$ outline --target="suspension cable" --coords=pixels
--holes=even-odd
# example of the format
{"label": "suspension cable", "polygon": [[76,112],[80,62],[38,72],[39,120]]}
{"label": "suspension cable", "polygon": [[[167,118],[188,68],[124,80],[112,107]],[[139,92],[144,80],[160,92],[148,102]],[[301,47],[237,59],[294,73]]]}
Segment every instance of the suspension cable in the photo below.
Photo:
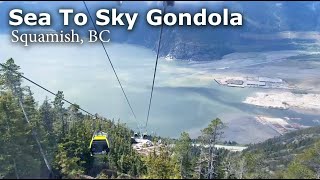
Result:
{"label": "suspension cable", "polygon": [[36,132],[32,126],[29,120],[26,112],[23,106],[22,100],[20,96],[19,98],[18,96],[19,104],[23,112],[25,119],[30,126],[32,131],[32,134],[34,138],[35,139],[41,154],[44,161],[47,167],[47,168],[52,175],[53,173],[53,172],[49,163],[44,152],[40,142],[38,138],[38,136]]}
{"label": "suspension cable", "polygon": [[[108,53],[107,52],[107,51],[103,42],[101,41],[100,41],[105,53],[110,64],[116,77],[119,84],[125,97],[128,104],[135,119],[135,121],[136,119],[137,121],[136,116],[130,103],[126,94],[122,85],[118,76],[112,63]],[[84,0],[83,2],[85,7],[87,11],[91,21],[96,31],[97,33],[98,31],[98,30],[94,22],[87,6]]]}
{"label": "suspension cable", "polygon": [[42,146],[40,142],[37,134],[32,125],[24,108],[22,100],[22,94],[17,91],[17,87],[13,85],[12,78],[13,77],[9,78],[10,88],[13,93],[18,99],[19,105],[21,108],[24,115],[26,121],[30,127],[31,129],[32,135],[36,142],[42,157],[49,172],[53,175],[53,172],[51,167],[43,150]]}
{"label": "suspension cable", "polygon": [[[154,68],[154,72],[152,85],[151,92],[150,96],[148,109],[147,118],[145,126],[147,129],[149,118],[150,112],[153,95],[153,92],[154,88],[155,80],[157,69],[158,62],[160,49],[162,36],[163,28],[163,24],[165,23],[162,23],[161,26],[159,38],[157,53],[155,66]],[[163,11],[164,13],[162,14],[165,14],[165,10],[166,10],[164,3],[163,5]]]}
{"label": "suspension cable", "polygon": [[[19,73],[16,72],[8,67],[1,63],[0,62],[0,66],[16,74],[26,80],[37,86],[51,94],[55,96],[57,96],[57,94],[56,94],[44,87],[35,82]],[[79,109],[88,114],[94,117],[96,117],[96,116],[86,110],[85,110],[79,106]],[[72,103],[64,98],[61,99],[71,105],[75,105],[76,104]]]}

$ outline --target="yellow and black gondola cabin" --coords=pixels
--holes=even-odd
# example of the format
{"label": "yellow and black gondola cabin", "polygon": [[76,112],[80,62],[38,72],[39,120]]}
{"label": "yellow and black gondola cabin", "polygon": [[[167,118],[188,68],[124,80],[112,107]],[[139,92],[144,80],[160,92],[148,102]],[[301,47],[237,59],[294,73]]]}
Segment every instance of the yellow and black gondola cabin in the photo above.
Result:
{"label": "yellow and black gondola cabin", "polygon": [[110,150],[110,145],[108,139],[107,134],[103,132],[98,132],[94,134],[90,143],[90,149],[91,155],[100,155],[107,154]]}

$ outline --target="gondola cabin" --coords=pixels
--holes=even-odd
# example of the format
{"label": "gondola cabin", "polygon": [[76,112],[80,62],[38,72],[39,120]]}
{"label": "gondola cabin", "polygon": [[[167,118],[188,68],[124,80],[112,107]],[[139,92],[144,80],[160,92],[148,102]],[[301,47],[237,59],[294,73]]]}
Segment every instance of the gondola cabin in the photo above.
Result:
{"label": "gondola cabin", "polygon": [[103,132],[98,132],[94,134],[90,143],[90,151],[92,156],[96,155],[100,155],[107,154],[110,150],[110,145],[108,139],[107,134]]}
{"label": "gondola cabin", "polygon": [[151,136],[146,133],[145,132],[142,136],[142,139],[149,140],[153,139],[152,138]]}

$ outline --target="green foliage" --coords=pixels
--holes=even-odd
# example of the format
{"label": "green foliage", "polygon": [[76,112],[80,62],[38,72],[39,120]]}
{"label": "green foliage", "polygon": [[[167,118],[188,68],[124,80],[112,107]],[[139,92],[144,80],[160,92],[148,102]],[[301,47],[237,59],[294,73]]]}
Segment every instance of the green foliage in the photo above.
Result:
{"label": "green foliage", "polygon": [[[0,95],[0,127],[1,129],[0,140],[1,145],[0,150],[0,164],[1,176],[5,178],[32,177],[37,173],[37,177],[42,176],[42,163],[40,159],[39,152],[31,132],[31,127],[26,122],[16,99],[10,89],[9,77],[15,80],[12,84],[20,85],[21,81],[18,76],[13,76],[10,72],[2,70],[0,76],[2,80]],[[33,113],[31,116],[33,117],[32,126],[37,126],[38,119],[38,115],[35,108],[33,99],[29,95],[31,94],[20,94],[23,99],[27,102],[25,108],[29,113]],[[6,64],[16,69],[20,69],[14,63],[11,58]],[[16,92],[26,93],[21,89],[16,89]]]}
{"label": "green foliage", "polygon": [[171,158],[171,154],[169,150],[165,148],[161,148],[159,154],[158,154],[154,151],[155,152],[149,154],[145,159],[145,161],[147,169],[147,173],[144,178],[151,179],[180,179],[181,177],[179,172],[179,168],[173,158]]}
{"label": "green foliage", "polygon": [[84,168],[81,167],[82,163],[83,163],[80,159],[79,157],[70,156],[63,145],[59,145],[58,150],[58,152],[55,158],[55,164],[56,162],[55,168],[57,168],[63,177],[68,178],[73,178],[79,175],[84,173]]}
{"label": "green foliage", "polygon": [[247,178],[251,179],[256,178],[279,178],[283,179],[316,178],[320,178],[320,127],[313,127],[311,128],[305,129],[292,132],[279,137],[273,138],[258,144],[249,146],[249,148],[240,154],[237,153],[231,157],[235,160],[232,161],[235,162],[233,173],[237,178]]}
{"label": "green foliage", "polygon": [[290,163],[287,169],[283,172],[282,171],[282,176],[285,178],[291,178],[289,179],[295,178],[304,179],[319,178],[320,174],[320,140],[319,140],[312,146],[306,149],[300,154],[296,156],[294,160]]}
{"label": "green foliage", "polygon": [[198,175],[199,173],[198,178],[202,178],[215,179],[221,176],[219,172],[221,171],[221,157],[219,154],[219,152],[215,146],[220,140],[221,136],[223,133],[222,129],[226,127],[225,126],[223,122],[218,118],[212,120],[208,126],[202,130],[201,131],[202,135],[198,138],[201,145],[199,158],[197,164],[198,164],[197,169]]}
{"label": "green foliage", "polygon": [[193,177],[194,161],[194,156],[192,156],[192,143],[191,138],[190,138],[188,133],[184,132],[183,132],[180,137],[178,141],[175,144],[175,146],[174,151],[176,160],[179,165],[180,175],[183,179],[189,179]]}
{"label": "green foliage", "polygon": [[292,162],[289,166],[285,173],[284,174],[284,178],[287,179],[314,179],[316,178],[315,173],[306,166],[304,165],[299,162]]}

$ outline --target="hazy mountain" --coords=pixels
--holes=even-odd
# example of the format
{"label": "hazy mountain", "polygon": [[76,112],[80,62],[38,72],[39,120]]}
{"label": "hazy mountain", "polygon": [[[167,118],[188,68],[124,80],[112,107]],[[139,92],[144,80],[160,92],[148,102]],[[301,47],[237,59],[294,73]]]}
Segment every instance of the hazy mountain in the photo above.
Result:
{"label": "hazy mountain", "polygon": [[[315,43],[319,38],[318,32],[320,28],[320,2],[197,2],[189,3],[177,2],[174,7],[169,7],[166,11],[175,13],[184,12],[194,14],[201,11],[201,8],[207,8],[207,15],[212,12],[218,12],[222,14],[222,8],[228,8],[230,12],[241,12],[244,19],[242,27],[208,26],[204,27],[188,26],[165,26],[164,29],[161,55],[171,55],[177,59],[190,60],[212,60],[219,59],[223,56],[230,53],[235,52],[299,49],[311,46],[319,46]],[[120,7],[116,1],[112,2],[86,2],[93,16],[98,9],[104,8],[109,9],[117,7],[118,12],[138,12],[139,16],[133,31],[127,31],[126,27],[120,26],[113,27],[109,26],[99,28],[99,30],[108,29],[111,31],[111,41],[116,42],[123,42],[145,46],[154,49],[157,47],[160,27],[154,27],[147,24],[146,15],[151,8],[162,8],[161,2],[124,2]],[[19,3],[21,2],[9,3],[5,2],[0,4],[2,11],[8,13],[13,8],[21,8],[27,12],[47,12],[51,14],[53,18],[51,29],[54,29],[58,31],[63,30],[77,29],[78,33],[87,34],[88,28],[93,29],[91,22],[85,26],[79,27],[73,24],[67,27],[62,25],[62,15],[58,13],[58,8],[72,8],[77,12],[86,12],[82,2],[53,2]],[[1,24],[6,23],[0,31],[2,33],[9,33],[12,28],[8,26],[9,15],[0,17]],[[27,28],[40,28],[22,26],[18,29]]]}
{"label": "hazy mountain", "polygon": [[[318,36],[316,32],[311,31],[319,31],[320,19],[319,12],[320,4],[316,2],[226,2],[220,3],[200,3],[196,5],[196,3],[184,4],[178,3],[173,7],[168,8],[168,12],[189,12],[192,14],[200,12],[202,7],[206,8],[208,12],[219,12],[222,14],[222,8],[228,8],[230,12],[242,12],[244,18],[243,27],[238,27],[208,26],[204,27],[186,26],[172,26],[174,27],[165,26],[162,45],[161,54],[164,56],[169,54],[178,59],[189,60],[211,60],[218,59],[227,54],[234,52],[238,52],[299,49],[304,48],[311,45],[318,40]],[[141,21],[137,25],[135,30],[131,32],[114,31],[114,40],[138,44],[152,48],[156,48],[159,35],[159,27],[152,27],[146,24],[144,16],[146,13],[144,8],[140,14]],[[124,9],[127,8],[124,4]]]}

